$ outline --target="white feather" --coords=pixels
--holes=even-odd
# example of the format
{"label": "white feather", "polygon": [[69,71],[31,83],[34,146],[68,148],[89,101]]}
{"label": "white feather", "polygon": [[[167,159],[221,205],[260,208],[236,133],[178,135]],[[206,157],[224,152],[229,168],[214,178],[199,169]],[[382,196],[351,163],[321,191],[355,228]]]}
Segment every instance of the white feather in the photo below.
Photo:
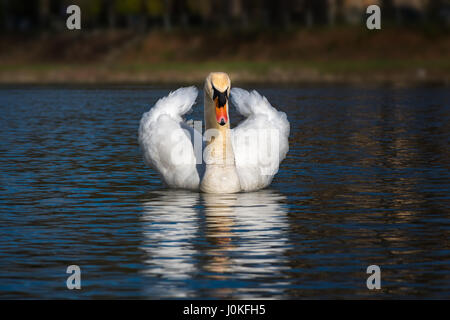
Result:
{"label": "white feather", "polygon": [[[232,130],[232,140],[235,157],[235,160],[242,191],[253,191],[267,187],[271,182],[274,175],[278,172],[279,164],[285,157],[289,149],[288,139],[290,130],[290,125],[284,112],[278,111],[270,104],[266,98],[255,91],[249,92],[245,90],[234,87],[231,91],[231,99],[240,114],[247,118]],[[272,150],[271,156],[267,156],[267,147]]]}
{"label": "white feather", "polygon": [[[194,190],[199,190],[200,180],[203,175],[204,165],[200,158],[201,154],[195,154],[192,140],[202,141],[200,133],[184,122],[183,116],[190,111],[197,97],[198,92],[195,87],[188,87],[179,89],[162,98],[147,112],[143,114],[139,129],[139,143],[143,153],[146,164],[154,168],[160,175],[165,184],[170,187]],[[237,173],[242,191],[255,191],[266,187],[271,183],[274,176],[278,171],[281,161],[285,158],[289,148],[288,141],[290,126],[285,113],[277,110],[262,96],[256,91],[249,92],[235,87],[231,92],[231,99],[233,104],[246,119],[231,131],[231,135]],[[270,147],[272,152],[267,152]]]}
{"label": "white feather", "polygon": [[198,190],[200,179],[192,142],[192,134],[200,134],[183,122],[182,116],[190,111],[198,95],[198,91],[195,87],[179,88],[167,96],[159,100],[148,112],[144,113],[140,122],[139,133],[139,143],[144,156],[144,160],[147,165],[153,167],[161,176],[164,182],[171,188],[181,188],[185,189]]}

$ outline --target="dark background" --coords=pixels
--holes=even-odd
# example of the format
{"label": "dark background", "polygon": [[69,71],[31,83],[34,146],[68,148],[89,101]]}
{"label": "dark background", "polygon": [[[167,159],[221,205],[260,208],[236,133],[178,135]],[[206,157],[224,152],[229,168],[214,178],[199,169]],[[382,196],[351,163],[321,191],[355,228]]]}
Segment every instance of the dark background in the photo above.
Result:
{"label": "dark background", "polygon": [[[210,70],[228,71],[236,81],[266,83],[331,83],[387,83],[397,85],[417,83],[449,83],[450,57],[450,0],[283,0],[275,1],[261,0],[201,1],[187,0],[80,0],[76,1],[46,0],[23,1],[1,0],[0,8],[0,83],[69,83],[78,82],[111,83],[123,82],[184,83],[201,82]],[[374,3],[381,7],[382,30],[368,30],[366,26],[366,7]],[[66,29],[67,7],[75,3],[81,7],[81,30]]]}
{"label": "dark background", "polygon": [[281,30],[297,27],[330,26],[340,24],[356,24],[364,21],[362,13],[368,5],[377,4],[382,8],[384,21],[399,25],[434,25],[447,26],[450,21],[450,2],[445,0],[313,0],[281,0],[277,1],[263,0],[233,0],[227,1],[215,0],[41,0],[23,1],[3,0],[0,3],[2,31],[6,32],[43,31],[41,30],[62,31],[65,27],[65,21],[61,19],[69,5],[76,4],[82,8],[84,29],[114,28],[138,28],[144,30],[150,30],[158,28],[168,31],[180,28],[199,28],[216,29],[221,28],[239,30],[250,28],[256,29],[275,28]]}

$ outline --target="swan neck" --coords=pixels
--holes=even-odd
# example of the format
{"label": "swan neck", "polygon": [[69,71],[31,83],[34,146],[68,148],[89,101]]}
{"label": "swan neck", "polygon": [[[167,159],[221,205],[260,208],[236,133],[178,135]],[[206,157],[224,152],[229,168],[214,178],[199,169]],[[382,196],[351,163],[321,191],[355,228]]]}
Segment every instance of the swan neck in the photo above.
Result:
{"label": "swan neck", "polygon": [[217,123],[214,103],[209,96],[205,95],[204,104],[205,126],[205,134],[207,150],[206,158],[210,161],[205,162],[208,165],[223,165],[227,166],[231,165],[234,166],[234,155],[232,146],[230,125],[229,121],[223,126]]}

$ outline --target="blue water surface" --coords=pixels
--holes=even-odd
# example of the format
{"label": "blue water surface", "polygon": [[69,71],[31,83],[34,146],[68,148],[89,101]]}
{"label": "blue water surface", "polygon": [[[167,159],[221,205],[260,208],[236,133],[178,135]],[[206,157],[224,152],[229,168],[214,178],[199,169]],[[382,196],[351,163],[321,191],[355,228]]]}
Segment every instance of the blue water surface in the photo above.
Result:
{"label": "blue water surface", "polygon": [[[141,114],[174,87],[118,86],[9,86],[0,88],[0,298],[238,298],[450,298],[450,212],[449,185],[450,91],[446,88],[371,88],[340,86],[257,88],[273,105],[287,113],[291,125],[290,150],[271,186],[259,192],[228,195],[213,195],[165,189],[155,172],[144,165],[136,139]],[[368,291],[366,268],[373,263],[381,267],[381,290]],[[81,290],[68,290],[66,269],[70,264],[81,267]],[[190,118],[200,120],[204,117],[201,94]],[[242,119],[232,110],[230,117],[233,127]]]}

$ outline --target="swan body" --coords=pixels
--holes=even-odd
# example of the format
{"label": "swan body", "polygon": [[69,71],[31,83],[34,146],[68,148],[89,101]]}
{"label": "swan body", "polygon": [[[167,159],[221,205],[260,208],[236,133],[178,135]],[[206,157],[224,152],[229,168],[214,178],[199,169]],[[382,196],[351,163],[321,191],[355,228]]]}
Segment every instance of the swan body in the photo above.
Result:
{"label": "swan body", "polygon": [[[230,193],[254,191],[267,187],[278,170],[280,162],[284,159],[289,149],[288,142],[290,126],[285,113],[274,109],[266,98],[255,91],[250,92],[236,88],[231,89],[231,81],[226,73],[216,72],[209,75],[206,79],[204,89],[204,114],[205,134],[203,140],[201,132],[184,121],[183,116],[190,112],[199,92],[195,87],[180,88],[161,99],[147,112],[141,118],[139,129],[139,142],[146,164],[156,170],[165,184],[171,188],[186,189],[208,193]],[[246,119],[232,130],[229,119],[229,99],[231,93],[231,102]]]}

